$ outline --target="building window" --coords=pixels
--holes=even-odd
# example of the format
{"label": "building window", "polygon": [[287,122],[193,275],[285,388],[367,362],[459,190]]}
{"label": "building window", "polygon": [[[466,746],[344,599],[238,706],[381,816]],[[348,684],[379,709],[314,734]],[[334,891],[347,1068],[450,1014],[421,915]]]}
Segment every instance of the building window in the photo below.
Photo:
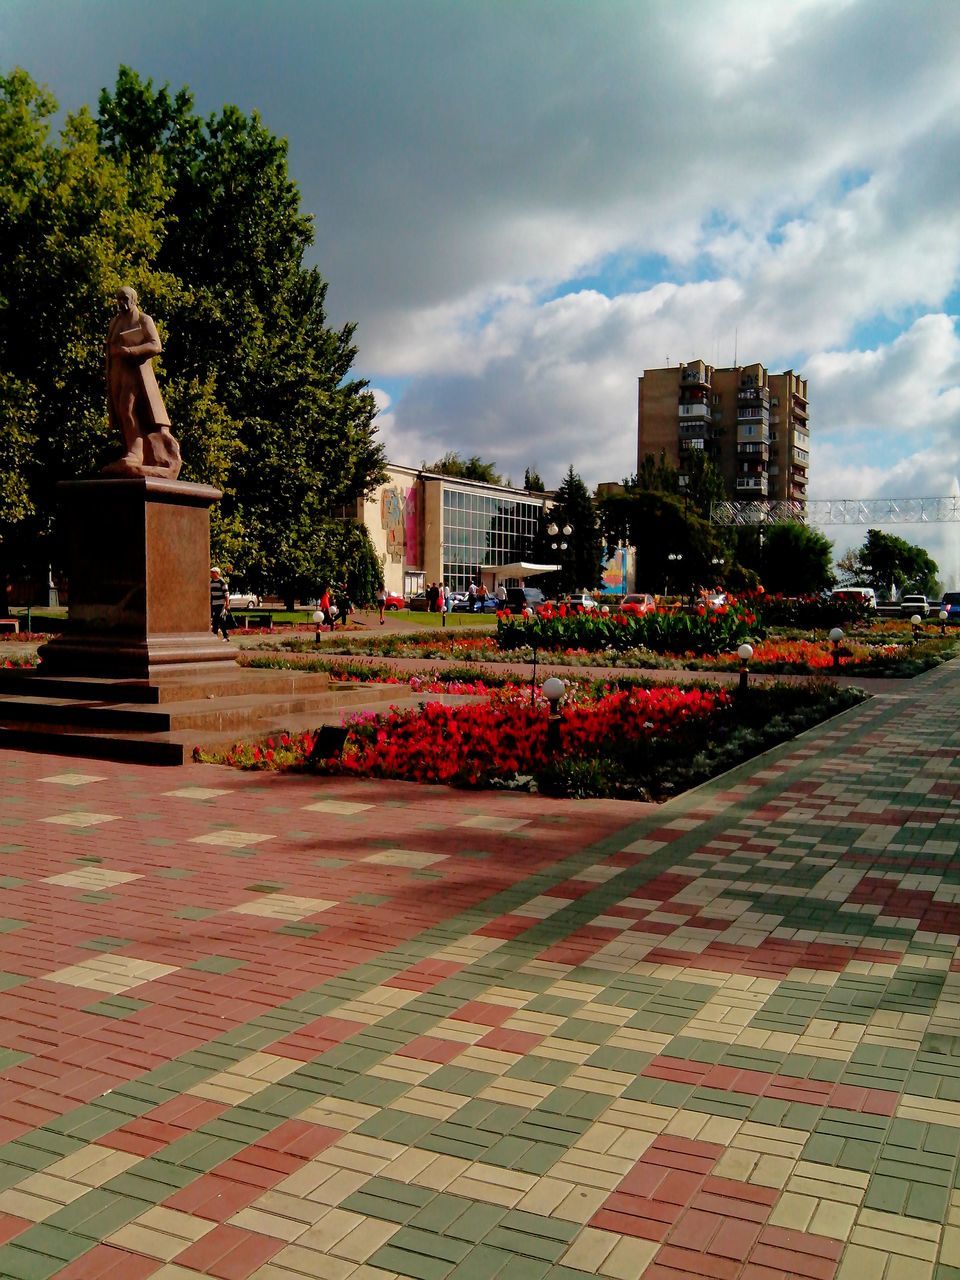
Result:
{"label": "building window", "polygon": [[452,489],[445,486],[443,493],[443,580],[454,590],[465,590],[471,580],[476,582],[481,568],[520,560],[528,557],[539,527],[542,504],[528,501]]}

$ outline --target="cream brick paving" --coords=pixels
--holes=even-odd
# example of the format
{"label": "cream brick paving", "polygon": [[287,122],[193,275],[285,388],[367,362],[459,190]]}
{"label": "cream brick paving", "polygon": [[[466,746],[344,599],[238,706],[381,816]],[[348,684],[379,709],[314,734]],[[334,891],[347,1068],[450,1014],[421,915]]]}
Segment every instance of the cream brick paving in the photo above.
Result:
{"label": "cream brick paving", "polygon": [[98,991],[120,994],[178,971],[177,966],[166,965],[125,956],[103,954],[92,959],[43,975],[45,981],[53,982]]}

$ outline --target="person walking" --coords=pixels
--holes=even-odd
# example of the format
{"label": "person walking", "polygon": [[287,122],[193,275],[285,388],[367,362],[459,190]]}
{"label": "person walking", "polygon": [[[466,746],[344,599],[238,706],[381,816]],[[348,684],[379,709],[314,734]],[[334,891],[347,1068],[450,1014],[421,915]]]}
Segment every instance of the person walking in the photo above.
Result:
{"label": "person walking", "polygon": [[333,630],[333,619],[331,611],[331,599],[329,587],[325,585],[318,604],[318,608],[323,616],[323,624]]}
{"label": "person walking", "polygon": [[381,626],[384,625],[385,620],[384,616],[386,604],[386,596],[385,587],[382,585],[377,588],[375,596],[375,601],[379,614],[379,621]]}
{"label": "person walking", "polygon": [[224,581],[219,567],[212,567],[210,571],[210,593],[211,627],[214,634],[222,633],[222,637],[224,641],[228,640],[229,599],[226,585]]}

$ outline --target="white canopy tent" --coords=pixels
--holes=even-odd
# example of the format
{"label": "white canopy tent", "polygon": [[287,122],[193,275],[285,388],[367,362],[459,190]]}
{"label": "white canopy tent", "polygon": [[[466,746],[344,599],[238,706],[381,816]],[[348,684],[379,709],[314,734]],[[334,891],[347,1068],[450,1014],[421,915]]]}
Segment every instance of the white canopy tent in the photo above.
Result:
{"label": "white canopy tent", "polygon": [[518,579],[525,581],[529,578],[561,570],[561,564],[539,564],[522,561],[518,561],[502,565],[484,566],[481,570],[481,578],[485,585],[493,587],[500,581],[507,579]]}

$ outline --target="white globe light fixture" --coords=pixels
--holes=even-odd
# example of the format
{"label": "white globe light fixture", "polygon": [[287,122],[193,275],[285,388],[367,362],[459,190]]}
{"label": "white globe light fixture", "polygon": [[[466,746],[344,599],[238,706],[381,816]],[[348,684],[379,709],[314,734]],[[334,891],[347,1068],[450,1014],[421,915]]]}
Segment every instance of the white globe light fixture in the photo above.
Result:
{"label": "white globe light fixture", "polygon": [[563,681],[556,677],[550,677],[543,683],[543,692],[551,706],[551,712],[555,709],[556,705],[564,695],[565,691],[565,686]]}
{"label": "white globe light fixture", "polygon": [[313,613],[313,620],[315,627],[315,642],[320,643],[321,627],[324,620],[324,615],[322,611],[318,609]]}
{"label": "white globe light fixture", "polygon": [[840,644],[844,638],[844,632],[840,627],[835,627],[829,631],[829,638],[833,645],[832,660],[834,669],[839,668],[839,661],[840,657],[839,648]]}

